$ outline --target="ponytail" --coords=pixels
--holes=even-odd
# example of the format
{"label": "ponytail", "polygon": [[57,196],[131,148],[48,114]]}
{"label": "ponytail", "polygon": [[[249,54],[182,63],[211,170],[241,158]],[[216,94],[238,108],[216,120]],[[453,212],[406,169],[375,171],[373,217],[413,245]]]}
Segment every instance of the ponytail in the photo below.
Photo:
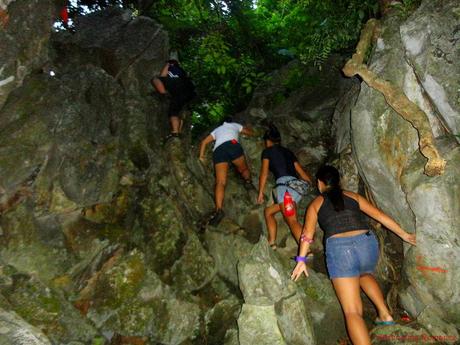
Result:
{"label": "ponytail", "polygon": [[268,128],[264,134],[263,139],[272,141],[272,142],[277,144],[281,143],[281,135],[277,127],[271,122],[268,124]]}
{"label": "ponytail", "polygon": [[324,183],[327,189],[322,193],[332,202],[335,211],[340,211],[344,210],[344,201],[340,184],[340,175],[337,169],[331,166],[325,165],[320,167],[316,175],[316,178]]}

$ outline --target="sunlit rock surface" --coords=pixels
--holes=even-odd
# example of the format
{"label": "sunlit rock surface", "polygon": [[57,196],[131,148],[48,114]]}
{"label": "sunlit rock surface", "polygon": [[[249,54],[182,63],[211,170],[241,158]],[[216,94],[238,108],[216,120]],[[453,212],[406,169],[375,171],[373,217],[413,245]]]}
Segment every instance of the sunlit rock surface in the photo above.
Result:
{"label": "sunlit rock surface", "polygon": [[438,149],[447,161],[446,171],[443,175],[431,178],[423,174],[423,167],[426,161],[418,149],[418,136],[416,130],[389,107],[382,95],[363,84],[356,104],[351,113],[351,126],[353,151],[359,171],[378,206],[397,220],[406,230],[417,234],[417,248],[405,246],[403,280],[398,290],[402,306],[425,327],[430,336],[450,335],[458,340],[460,297],[457,287],[460,271],[455,263],[460,261],[460,201],[459,197],[460,173],[458,138],[459,104],[458,91],[460,87],[458,38],[459,16],[460,7],[457,1],[423,1],[421,6],[406,19],[396,11],[383,21],[379,36],[369,61],[370,68],[380,76],[402,88],[407,96],[427,113]]}

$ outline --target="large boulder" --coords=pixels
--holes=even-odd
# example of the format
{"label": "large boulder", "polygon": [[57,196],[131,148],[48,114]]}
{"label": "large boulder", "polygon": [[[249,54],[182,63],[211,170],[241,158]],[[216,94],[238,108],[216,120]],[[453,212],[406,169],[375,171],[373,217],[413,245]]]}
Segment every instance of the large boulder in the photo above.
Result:
{"label": "large boulder", "polygon": [[263,344],[286,344],[299,345],[316,344],[309,308],[305,303],[295,284],[290,280],[289,273],[268,244],[264,237],[252,248],[251,255],[242,259],[238,265],[238,276],[245,303],[243,304],[242,311],[238,319],[240,345],[247,345],[255,342]]}
{"label": "large boulder", "polygon": [[252,244],[239,233],[241,230],[239,226],[225,219],[224,219],[219,228],[229,232],[228,233],[208,230],[205,235],[205,239],[209,253],[214,259],[216,267],[217,273],[226,280],[230,282],[235,286],[239,285],[237,265],[239,261],[249,254],[252,249]]}
{"label": "large boulder", "polygon": [[438,114],[451,133],[456,134],[460,133],[460,99],[458,95],[458,73],[460,69],[460,52],[456,43],[460,38],[458,27],[460,23],[458,12],[459,11],[458,2],[454,1],[448,1],[441,3],[430,1],[424,1],[421,7],[400,26],[400,34],[407,61],[412,68],[431,105]]}
{"label": "large boulder", "polygon": [[66,343],[72,341],[89,342],[99,334],[91,323],[85,318],[80,313],[74,306],[67,301],[60,291],[51,288],[36,278],[27,274],[19,272],[12,266],[2,266],[0,269],[3,281],[0,290],[2,296],[1,307],[8,310],[12,310],[29,323],[44,332],[53,343]]}
{"label": "large boulder", "polygon": [[[451,263],[458,261],[460,251],[458,230],[460,223],[458,198],[460,179],[458,142],[448,133],[458,133],[458,98],[455,94],[460,86],[457,76],[459,72],[459,52],[454,43],[458,34],[459,17],[458,1],[441,2],[423,1],[421,6],[408,18],[401,17],[398,12],[388,15],[382,23],[379,36],[369,60],[369,68],[383,78],[400,87],[406,95],[426,113],[436,140],[435,144],[447,162],[445,174],[434,178],[423,175],[423,167],[426,161],[419,151],[417,130],[390,107],[380,93],[363,84],[356,104],[352,110],[351,121],[353,154],[360,174],[379,207],[396,220],[406,230],[417,234],[417,248],[405,248],[403,288],[399,290],[402,304],[433,336],[460,327],[459,308],[460,295],[451,286],[459,277],[459,268]],[[432,310],[430,318],[424,310]]]}
{"label": "large boulder", "polygon": [[114,265],[100,274],[97,284],[89,297],[91,304],[88,310],[88,317],[104,334],[119,335],[129,337],[150,338],[163,344],[173,345],[182,343],[186,340],[195,338],[198,334],[200,323],[200,308],[194,304],[177,298],[173,290],[168,286],[162,283],[158,276],[146,267],[144,255],[139,250],[134,250],[119,258]]}
{"label": "large boulder", "polygon": [[15,313],[13,312],[0,309],[0,345],[21,345],[25,344],[36,345],[51,345],[51,343],[47,337],[39,330],[26,322]]}

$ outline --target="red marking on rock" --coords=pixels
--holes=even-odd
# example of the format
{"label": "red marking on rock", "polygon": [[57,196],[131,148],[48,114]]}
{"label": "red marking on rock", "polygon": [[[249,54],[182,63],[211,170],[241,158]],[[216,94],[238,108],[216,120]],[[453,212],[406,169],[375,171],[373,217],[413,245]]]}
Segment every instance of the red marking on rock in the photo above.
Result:
{"label": "red marking on rock", "polygon": [[415,267],[421,271],[429,271],[441,273],[445,273],[448,271],[444,269],[439,267],[423,266],[419,265]]}

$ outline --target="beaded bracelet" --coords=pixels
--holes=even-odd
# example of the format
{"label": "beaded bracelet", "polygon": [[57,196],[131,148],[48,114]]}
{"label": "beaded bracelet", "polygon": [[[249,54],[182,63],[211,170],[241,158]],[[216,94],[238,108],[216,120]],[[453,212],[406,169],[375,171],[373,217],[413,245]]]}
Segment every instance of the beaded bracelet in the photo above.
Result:
{"label": "beaded bracelet", "polygon": [[314,240],[307,237],[306,236],[305,234],[302,234],[300,238],[301,243],[302,242],[306,242],[310,244],[314,242]]}
{"label": "beaded bracelet", "polygon": [[295,261],[298,262],[302,262],[306,263],[307,259],[307,257],[303,256],[295,256]]}

